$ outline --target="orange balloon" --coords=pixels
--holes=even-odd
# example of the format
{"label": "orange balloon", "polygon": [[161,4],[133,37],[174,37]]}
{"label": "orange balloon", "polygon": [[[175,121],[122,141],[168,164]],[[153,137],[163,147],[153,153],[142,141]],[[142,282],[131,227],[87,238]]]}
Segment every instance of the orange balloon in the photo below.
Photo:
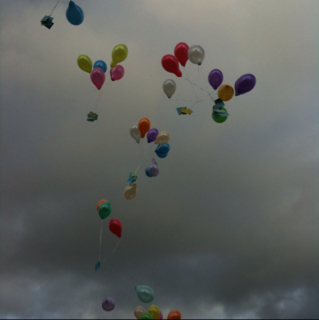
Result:
{"label": "orange balloon", "polygon": [[142,118],[139,122],[138,126],[139,130],[141,133],[141,138],[144,138],[146,134],[150,129],[151,127],[151,123],[149,119],[147,118]]}
{"label": "orange balloon", "polygon": [[234,94],[234,90],[232,86],[225,84],[227,85],[222,85],[218,90],[218,96],[221,100],[226,101],[227,101],[231,100]]}
{"label": "orange balloon", "polygon": [[107,202],[107,200],[103,200],[105,199],[101,200],[97,203],[97,212],[99,208],[99,207],[102,203]]}
{"label": "orange balloon", "polygon": [[181,319],[181,312],[178,310],[174,310],[172,311],[168,314],[167,320],[168,319]]}

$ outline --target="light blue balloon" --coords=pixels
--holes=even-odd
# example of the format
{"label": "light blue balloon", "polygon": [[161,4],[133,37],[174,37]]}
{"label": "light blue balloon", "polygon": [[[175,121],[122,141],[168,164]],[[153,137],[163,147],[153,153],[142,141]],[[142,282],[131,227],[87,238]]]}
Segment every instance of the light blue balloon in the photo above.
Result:
{"label": "light blue balloon", "polygon": [[164,154],[158,154],[156,155],[160,158],[164,158],[167,157],[168,153]]}
{"label": "light blue balloon", "polygon": [[155,151],[157,155],[162,154],[167,154],[170,150],[170,146],[167,142],[166,144],[160,145],[158,145]]}
{"label": "light blue balloon", "polygon": [[150,175],[149,168],[148,166],[145,170],[145,172],[148,177],[153,177]]}
{"label": "light blue balloon", "polygon": [[71,2],[70,0],[69,5],[66,11],[66,16],[68,21],[73,25],[79,25],[83,22],[84,18],[84,14],[81,8],[78,6],[72,1]]}
{"label": "light blue balloon", "polygon": [[136,286],[135,289],[137,293],[138,298],[143,302],[145,303],[149,303],[153,301],[154,299],[154,293],[152,289],[149,286],[143,285],[139,286]]}
{"label": "light blue balloon", "polygon": [[93,69],[98,68],[102,69],[104,72],[104,74],[107,70],[107,66],[105,62],[101,60],[99,60],[95,62],[94,65]]}

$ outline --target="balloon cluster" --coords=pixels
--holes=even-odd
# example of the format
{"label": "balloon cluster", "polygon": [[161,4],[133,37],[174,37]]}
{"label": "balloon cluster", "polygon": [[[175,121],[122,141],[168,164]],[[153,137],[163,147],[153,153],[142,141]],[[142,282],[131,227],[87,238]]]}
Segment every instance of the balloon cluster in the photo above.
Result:
{"label": "balloon cluster", "polygon": [[[225,122],[229,114],[224,106],[224,102],[231,100],[234,95],[237,96],[244,94],[250,91],[255,87],[256,79],[254,75],[250,74],[245,74],[238,79],[235,84],[235,89],[231,86],[227,84],[222,85],[224,77],[222,72],[218,69],[213,69],[208,76],[208,81],[214,90],[218,90],[217,94],[219,99],[215,100],[215,104],[213,107],[213,111],[212,118],[218,123]],[[177,44],[174,51],[174,55],[168,54],[162,58],[162,65],[165,71],[175,74],[178,77],[182,77],[182,73],[179,68],[180,63],[184,68],[188,60],[194,64],[201,65],[205,57],[205,51],[201,46],[197,45],[190,47],[185,43],[182,42]],[[172,97],[176,90],[176,82],[172,79],[164,80],[163,87],[163,91],[169,99]],[[193,112],[187,108],[181,107],[182,108],[177,108],[178,114],[190,114]],[[194,85],[187,76],[186,80],[190,82],[192,86]],[[211,99],[211,93],[207,92]],[[201,90],[206,91],[205,90],[199,87]],[[195,104],[199,102],[198,100]]]}
{"label": "balloon cluster", "polygon": [[201,46],[197,45],[190,47],[185,43],[181,42],[182,43],[177,44],[174,51],[174,55],[168,54],[162,57],[162,66],[167,72],[175,74],[178,77],[182,77],[182,73],[179,68],[179,62],[184,68],[189,59],[193,64],[201,65],[205,57],[205,51]]}
{"label": "balloon cluster", "polygon": [[[105,74],[107,70],[107,65],[103,60],[99,60],[95,62],[93,66],[92,61],[87,55],[82,54],[78,57],[77,62],[79,67],[84,71],[90,73],[91,81],[99,91],[102,87],[106,78]],[[128,49],[125,44],[120,44],[115,46],[112,52],[112,60],[111,64],[110,77],[112,81],[116,81],[122,79],[125,73],[124,67],[118,64],[126,59],[128,55]],[[92,71],[92,66],[94,67]]]}
{"label": "balloon cluster", "polygon": [[[137,306],[134,310],[134,314],[137,319],[163,319],[163,314],[159,308],[159,307],[155,305],[151,305],[148,309],[148,311],[142,306]],[[151,303],[154,299],[154,294],[153,289],[148,286],[144,285],[140,285],[135,287],[136,292],[139,299],[141,301],[145,303]],[[169,313],[167,319],[181,319],[181,312],[178,310],[174,310]]]}
{"label": "balloon cluster", "polygon": [[[170,136],[169,132],[165,131],[160,132],[155,128],[151,128],[151,121],[147,118],[142,118],[137,125],[135,123],[130,129],[130,134],[134,140],[138,143],[140,143],[141,138],[143,139],[147,133],[147,139],[148,143],[153,142],[158,145],[155,152],[159,158],[165,158],[170,150],[170,146],[167,142],[170,140]],[[129,200],[133,199],[137,194],[137,186],[136,182],[137,178],[137,172],[130,174],[129,180],[130,184],[125,188],[124,193],[124,197]],[[152,159],[151,163],[145,170],[145,174],[149,177],[156,177],[159,173],[159,167],[155,159]]]}
{"label": "balloon cluster", "polygon": [[[112,211],[112,207],[110,203],[107,200],[103,199],[104,200],[100,200],[97,204],[97,211],[99,215],[102,220],[106,219],[111,213]],[[111,232],[121,238],[122,232],[122,224],[120,220],[116,219],[111,219],[109,223],[109,228]]]}
{"label": "balloon cluster", "polygon": [[213,106],[213,110],[212,117],[214,121],[218,123],[222,123],[226,121],[229,114],[224,106],[224,102],[231,100],[234,95],[237,96],[244,94],[250,91],[255,87],[256,83],[256,79],[254,75],[250,74],[245,74],[240,77],[235,83],[235,90],[231,85],[225,84],[221,85],[223,81],[223,73],[218,69],[214,69],[209,73],[208,78],[208,83],[212,86],[214,90],[218,90],[217,94],[219,99],[215,100],[215,105]]}

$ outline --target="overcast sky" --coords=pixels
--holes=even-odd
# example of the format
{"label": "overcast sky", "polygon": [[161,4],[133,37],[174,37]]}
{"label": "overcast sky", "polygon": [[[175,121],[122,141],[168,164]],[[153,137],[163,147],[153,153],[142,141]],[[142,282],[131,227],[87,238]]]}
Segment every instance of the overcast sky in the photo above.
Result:
{"label": "overcast sky", "polygon": [[[81,26],[72,26],[64,16],[69,1],[61,0],[53,14],[54,24],[50,31],[39,22],[56,4],[56,0],[0,0],[1,186],[0,245],[0,318],[133,318],[136,305],[150,306],[139,301],[134,286],[143,284],[152,287],[155,293],[154,303],[162,310],[165,318],[172,309],[180,310],[184,318],[319,318],[318,162],[319,1],[281,1],[137,0],[76,0],[86,16]],[[206,77],[213,68],[222,69],[225,84],[233,85],[242,74],[251,73],[257,77],[256,87],[250,92],[225,103],[230,115],[225,123],[217,124],[212,119],[212,102],[199,88],[196,93],[203,101],[195,106],[193,115],[179,116],[175,108],[191,105],[196,96],[190,84],[184,79],[168,73],[160,66],[164,54],[173,54],[175,45],[180,42],[203,46],[206,58],[200,68],[188,61],[183,73],[204,90],[211,90]],[[129,134],[129,128],[143,117],[150,118],[152,128],[171,133],[170,154],[162,160],[154,154],[155,145],[137,144]],[[95,107],[99,94],[87,74],[77,66],[77,56],[87,54],[94,61],[102,59],[108,64],[107,80],[102,89],[97,107],[98,121],[88,123],[85,116]],[[125,76],[120,81],[110,82],[109,75],[112,48],[119,43],[127,44],[130,53],[124,62]],[[100,270],[94,274],[94,266],[98,259],[101,221],[95,209],[99,199],[107,199],[114,209],[104,225]],[[141,161],[142,149],[147,150],[137,179],[138,193],[134,200],[126,200],[123,195],[130,172],[134,171]],[[121,219],[123,226],[122,240],[114,252],[119,239],[107,229],[110,218]],[[170,101],[163,92],[162,84],[167,79],[174,79],[178,89]],[[161,172],[156,178],[148,178],[143,171],[155,157]],[[102,310],[101,303],[104,297],[113,297],[117,306],[110,314]]]}

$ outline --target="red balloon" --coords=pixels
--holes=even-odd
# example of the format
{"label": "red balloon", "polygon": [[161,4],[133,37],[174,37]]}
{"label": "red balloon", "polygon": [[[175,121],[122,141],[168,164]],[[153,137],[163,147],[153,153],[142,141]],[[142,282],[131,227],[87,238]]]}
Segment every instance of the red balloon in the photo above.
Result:
{"label": "red balloon", "polygon": [[177,44],[174,51],[175,56],[184,68],[188,60],[188,53],[189,47],[186,43],[180,42],[182,43]]}
{"label": "red balloon", "polygon": [[109,223],[109,228],[112,233],[116,235],[120,238],[121,238],[122,228],[122,223],[117,219],[111,219]]}
{"label": "red balloon", "polygon": [[179,69],[179,63],[176,57],[172,55],[165,55],[162,59],[162,65],[163,67],[167,72],[174,73],[177,77],[181,77],[182,75],[181,71]]}

